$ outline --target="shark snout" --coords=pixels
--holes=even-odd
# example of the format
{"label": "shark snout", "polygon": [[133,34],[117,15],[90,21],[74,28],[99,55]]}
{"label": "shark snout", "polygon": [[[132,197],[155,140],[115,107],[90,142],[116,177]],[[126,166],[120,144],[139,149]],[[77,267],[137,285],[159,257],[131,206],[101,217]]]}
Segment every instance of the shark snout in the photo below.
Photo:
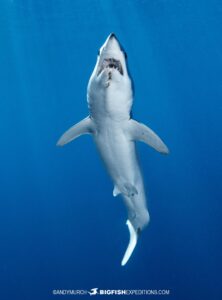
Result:
{"label": "shark snout", "polygon": [[112,32],[109,36],[109,38],[116,38],[115,34],[113,33]]}
{"label": "shark snout", "polygon": [[121,48],[120,44],[117,38],[114,33],[111,33],[107,38],[103,46],[101,47],[100,52],[100,53],[97,76],[104,70],[107,69],[108,73],[112,72],[113,70],[117,70],[122,76],[124,72],[125,60],[124,55]]}
{"label": "shark snout", "polygon": [[108,37],[105,43],[104,48],[106,48],[106,51],[113,51],[120,52],[121,50],[120,44],[115,34],[113,33],[111,33]]}
{"label": "shark snout", "polygon": [[119,42],[115,34],[113,33],[111,33],[108,37],[107,39],[112,42],[114,42],[118,43],[119,46]]}

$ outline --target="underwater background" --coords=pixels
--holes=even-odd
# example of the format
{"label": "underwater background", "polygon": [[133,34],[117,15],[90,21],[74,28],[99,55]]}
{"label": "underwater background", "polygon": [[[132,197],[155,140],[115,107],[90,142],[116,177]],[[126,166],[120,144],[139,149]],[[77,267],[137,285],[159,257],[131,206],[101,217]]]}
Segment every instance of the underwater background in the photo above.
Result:
{"label": "underwater background", "polygon": [[[218,0],[133,0],[74,0],[0,0],[0,127],[1,131],[0,198],[0,299],[27,300],[65,298],[51,293],[53,289],[147,289],[170,289],[170,296],[138,296],[139,299],[221,299],[221,257],[222,161],[221,157],[222,141],[222,2]],[[170,149],[170,156],[162,156],[144,144],[137,145],[146,188],[151,219],[150,225],[143,232],[133,255],[125,267],[121,267],[120,263],[128,243],[127,215],[121,197],[112,198],[113,185],[100,159],[90,136],[84,136],[61,148],[56,147],[56,143],[61,134],[72,125],[87,116],[86,87],[96,61],[97,52],[110,32],[114,32],[127,52],[129,67],[135,86],[133,113],[135,119],[148,125],[163,139]],[[89,296],[65,296],[75,299]]]}

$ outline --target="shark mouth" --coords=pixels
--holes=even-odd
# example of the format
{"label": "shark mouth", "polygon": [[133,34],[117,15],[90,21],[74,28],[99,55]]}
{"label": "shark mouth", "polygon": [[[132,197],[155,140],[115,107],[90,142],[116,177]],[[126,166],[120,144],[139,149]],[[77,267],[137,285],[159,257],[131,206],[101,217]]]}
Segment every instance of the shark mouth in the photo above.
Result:
{"label": "shark mouth", "polygon": [[111,68],[118,70],[121,75],[123,75],[123,69],[121,64],[120,61],[113,58],[107,58],[105,59],[104,59],[97,75],[98,76],[104,69],[108,68],[113,69]]}

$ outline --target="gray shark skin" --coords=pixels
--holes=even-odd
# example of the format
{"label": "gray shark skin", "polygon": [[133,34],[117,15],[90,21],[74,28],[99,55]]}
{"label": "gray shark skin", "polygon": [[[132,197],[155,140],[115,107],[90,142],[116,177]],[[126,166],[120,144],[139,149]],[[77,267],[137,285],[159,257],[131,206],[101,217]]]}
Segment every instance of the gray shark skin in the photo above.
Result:
{"label": "gray shark skin", "polygon": [[100,49],[95,67],[89,81],[87,91],[87,100],[90,114],[89,116],[73,126],[60,137],[57,145],[62,146],[73,140],[79,136],[85,134],[91,134],[93,138],[99,153],[114,184],[113,196],[121,195],[127,209],[128,219],[126,223],[128,227],[130,236],[129,244],[122,260],[121,265],[125,265],[129,259],[137,243],[138,237],[141,231],[146,227],[149,222],[149,215],[146,202],[143,180],[137,158],[135,141],[141,141],[149,145],[162,154],[168,154],[169,152],[167,147],[159,137],[148,127],[130,118],[130,116],[133,99],[132,83],[127,68],[125,52],[121,48],[119,42],[114,34],[110,34],[103,45]]}

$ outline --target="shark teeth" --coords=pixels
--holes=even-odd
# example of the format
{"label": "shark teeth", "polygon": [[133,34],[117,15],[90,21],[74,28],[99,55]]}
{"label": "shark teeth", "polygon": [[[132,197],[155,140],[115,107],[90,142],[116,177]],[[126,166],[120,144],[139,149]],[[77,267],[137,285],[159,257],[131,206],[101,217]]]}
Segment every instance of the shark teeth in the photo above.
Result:
{"label": "shark teeth", "polygon": [[105,59],[104,59],[98,73],[98,75],[106,68],[111,68],[111,69],[113,68],[118,70],[121,75],[123,75],[123,69],[121,64],[120,61],[113,58],[107,58]]}

